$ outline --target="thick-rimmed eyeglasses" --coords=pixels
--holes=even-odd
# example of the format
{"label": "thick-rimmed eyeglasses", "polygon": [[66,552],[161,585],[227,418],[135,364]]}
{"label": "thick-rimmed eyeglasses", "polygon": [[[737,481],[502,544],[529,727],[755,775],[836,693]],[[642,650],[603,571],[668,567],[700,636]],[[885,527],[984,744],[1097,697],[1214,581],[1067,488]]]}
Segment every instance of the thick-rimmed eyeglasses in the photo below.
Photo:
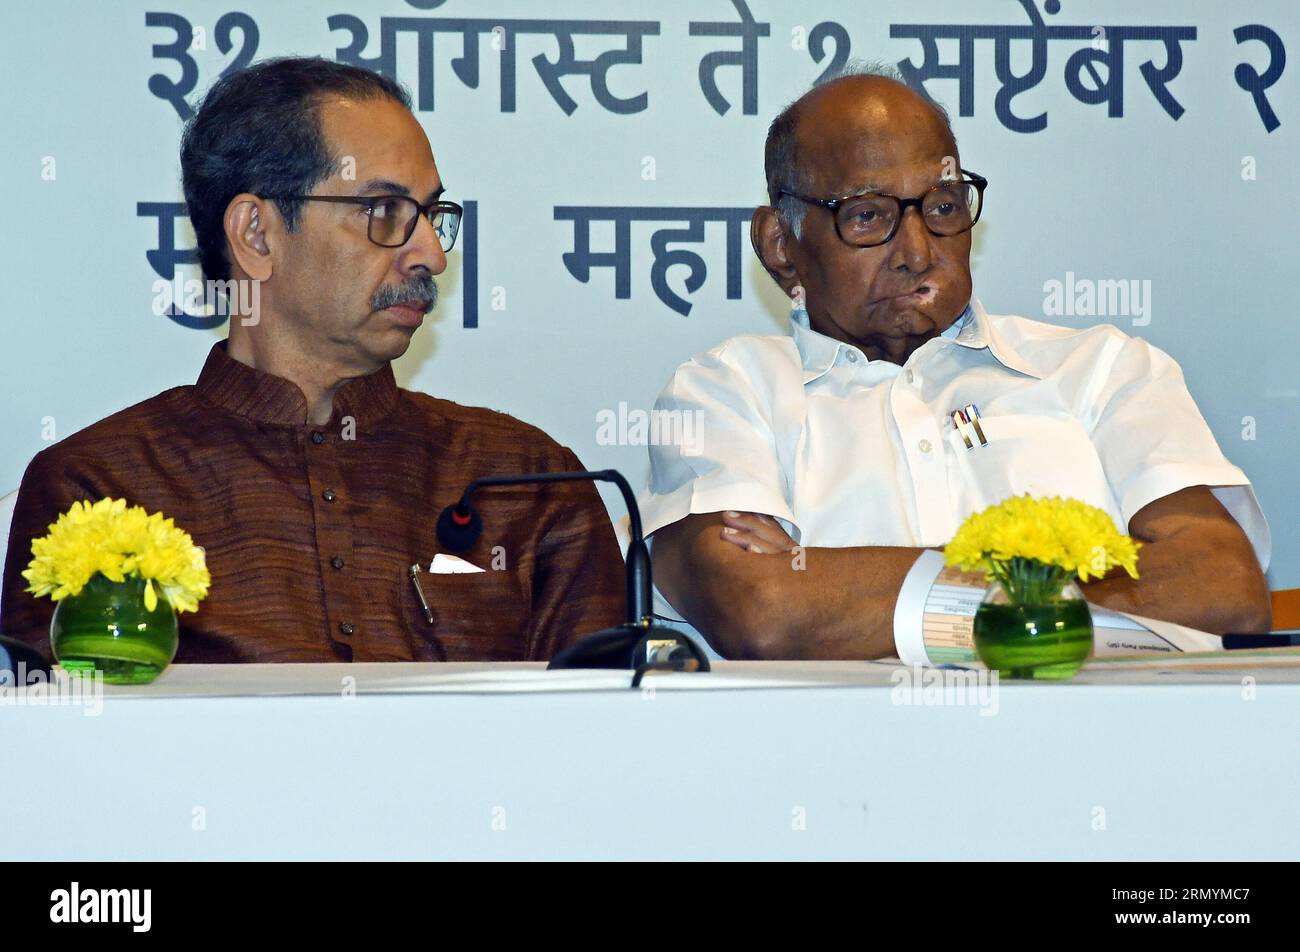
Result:
{"label": "thick-rimmed eyeglasses", "polygon": [[361,205],[367,209],[367,236],[372,243],[387,248],[401,247],[411,238],[421,214],[427,218],[437,234],[443,252],[449,252],[454,245],[464,211],[458,203],[442,200],[436,200],[424,205],[409,196],[385,195],[363,197],[302,195],[269,195],[262,198],[279,201],[315,201]]}
{"label": "thick-rimmed eyeglasses", "polygon": [[832,213],[838,235],[845,243],[859,247],[869,247],[888,243],[895,235],[908,207],[916,207],[926,228],[934,235],[944,237],[955,236],[971,229],[978,220],[982,209],[982,197],[989,181],[975,173],[961,169],[962,179],[936,184],[917,197],[905,198],[879,193],[868,193],[834,199],[820,199],[803,195],[784,189],[778,190],[777,199],[787,196],[828,210]]}

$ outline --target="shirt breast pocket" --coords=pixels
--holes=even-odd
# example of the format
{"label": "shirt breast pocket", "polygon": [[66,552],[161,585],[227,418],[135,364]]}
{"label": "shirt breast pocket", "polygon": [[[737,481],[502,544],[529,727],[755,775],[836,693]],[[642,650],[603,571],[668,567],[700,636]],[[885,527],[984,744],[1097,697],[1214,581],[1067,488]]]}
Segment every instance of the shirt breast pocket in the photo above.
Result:
{"label": "shirt breast pocket", "polygon": [[530,606],[514,571],[488,570],[474,573],[432,573],[422,570],[418,576],[419,584],[433,618],[433,625],[429,624],[414,588],[410,587],[410,615],[415,620],[412,626],[421,643],[415,646],[422,660],[451,661],[525,661],[529,659],[531,616]]}
{"label": "shirt breast pocket", "polygon": [[971,514],[1012,496],[1027,494],[1036,497],[1059,496],[1077,499],[1107,511],[1122,530],[1124,526],[1095,447],[1082,425],[1076,419],[1017,414],[983,417],[978,420],[989,444],[982,446],[973,430],[970,435],[973,446],[967,449],[961,433],[955,429],[948,433],[948,473],[958,524]]}

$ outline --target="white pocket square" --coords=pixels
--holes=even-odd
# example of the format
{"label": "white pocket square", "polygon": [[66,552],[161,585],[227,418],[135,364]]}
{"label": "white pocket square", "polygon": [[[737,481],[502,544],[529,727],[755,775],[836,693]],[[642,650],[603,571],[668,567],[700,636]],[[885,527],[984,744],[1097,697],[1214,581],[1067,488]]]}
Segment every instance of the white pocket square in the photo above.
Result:
{"label": "white pocket square", "polygon": [[456,556],[439,553],[434,556],[429,568],[430,573],[438,574],[480,573],[486,570]]}

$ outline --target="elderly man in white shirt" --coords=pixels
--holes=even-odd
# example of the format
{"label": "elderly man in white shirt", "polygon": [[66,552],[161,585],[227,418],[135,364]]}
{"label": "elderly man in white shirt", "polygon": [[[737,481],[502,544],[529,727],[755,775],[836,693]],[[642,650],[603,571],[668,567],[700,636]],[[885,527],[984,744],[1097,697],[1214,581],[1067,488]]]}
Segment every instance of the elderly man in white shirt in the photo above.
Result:
{"label": "elderly man in white shirt", "polygon": [[[752,244],[767,270],[796,304],[789,337],[738,336],[680,366],[655,409],[699,413],[700,435],[689,445],[652,446],[650,483],[641,503],[661,596],[727,657],[850,659],[893,655],[893,612],[901,584],[925,548],[945,545],[965,516],[1014,494],[1071,496],[1102,508],[1143,543],[1138,581],[1118,573],[1084,586],[1090,601],[1215,632],[1268,630],[1271,610],[1264,575],[1270,548],[1268,528],[1246,476],[1223,456],[1169,355],[1108,325],[1079,330],[989,313],[973,297],[968,256],[986,181],[960,167],[955,140],[943,109],[888,75],[844,76],[811,90],[776,119],[768,134],[766,165],[771,204],[755,211]],[[975,404],[984,439],[952,421],[951,412]]]}

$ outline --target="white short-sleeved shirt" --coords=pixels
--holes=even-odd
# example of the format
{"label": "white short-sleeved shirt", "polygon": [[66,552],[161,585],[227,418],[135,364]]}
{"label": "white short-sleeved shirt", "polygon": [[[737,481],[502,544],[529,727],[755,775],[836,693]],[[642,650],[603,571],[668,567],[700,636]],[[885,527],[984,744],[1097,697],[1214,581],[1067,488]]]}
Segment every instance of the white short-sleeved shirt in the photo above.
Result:
{"label": "white short-sleeved shirt", "polygon": [[[867,358],[860,349],[809,329],[806,312],[794,312],[790,336],[736,336],[680,366],[655,405],[657,411],[695,413],[695,439],[650,446],[651,475],[640,504],[647,535],[690,514],[730,509],[771,514],[803,546],[942,546],[969,514],[1016,494],[1071,496],[1106,510],[1123,530],[1142,506],[1188,486],[1207,485],[1241,525],[1266,569],[1271,551],[1269,529],[1246,475],[1225,458],[1192,399],[1178,364],[1161,350],[1108,324],[1076,330],[1014,316],[990,315],[974,300],[947,334],[924,343],[902,365]],[[968,449],[949,412],[975,403],[988,445]]]}

